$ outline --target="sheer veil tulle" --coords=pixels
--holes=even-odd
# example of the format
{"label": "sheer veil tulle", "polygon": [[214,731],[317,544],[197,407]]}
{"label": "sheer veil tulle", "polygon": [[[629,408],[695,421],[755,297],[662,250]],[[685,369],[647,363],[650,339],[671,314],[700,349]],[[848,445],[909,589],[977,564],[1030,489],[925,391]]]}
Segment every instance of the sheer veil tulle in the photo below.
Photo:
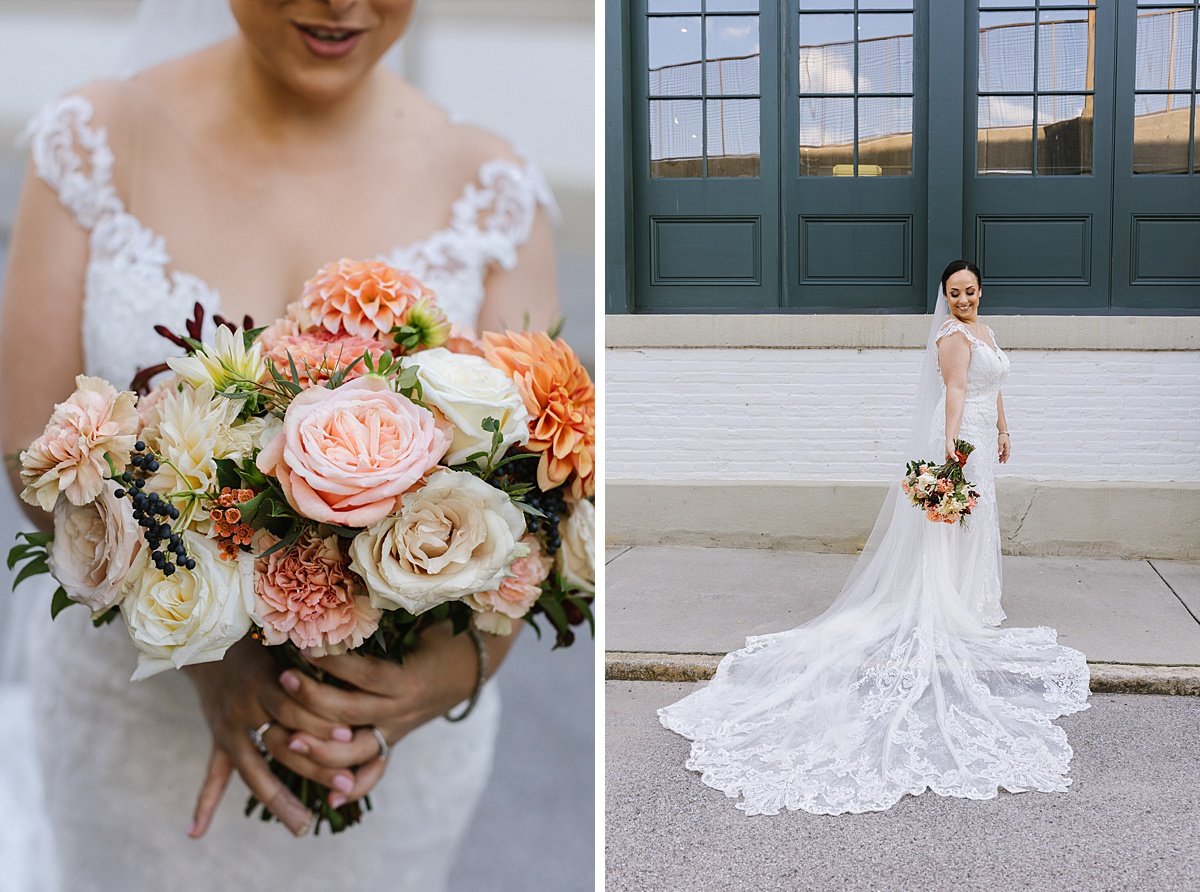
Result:
{"label": "sheer veil tulle", "polygon": [[[663,725],[693,741],[686,767],[700,773],[703,782],[738,800],[737,808],[749,814],[775,814],[786,807],[825,815],[885,810],[904,796],[932,790],[942,795],[987,799],[1005,791],[1066,791],[1072,749],[1052,719],[1087,708],[1088,672],[1083,653],[1057,644],[1055,630],[1046,627],[998,629],[986,626],[960,585],[977,568],[960,565],[962,537],[982,532],[930,522],[900,496],[901,461],[864,549],[832,605],[818,617],[789,631],[748,638],[744,648],[724,656],[710,684],[658,712]],[[942,392],[937,365],[936,338],[949,311],[940,293],[925,348],[905,458],[940,458],[942,422],[938,415]],[[795,580],[779,579],[782,588],[799,585]],[[992,499],[991,479],[980,484]],[[979,359],[1000,364],[999,355]]]}

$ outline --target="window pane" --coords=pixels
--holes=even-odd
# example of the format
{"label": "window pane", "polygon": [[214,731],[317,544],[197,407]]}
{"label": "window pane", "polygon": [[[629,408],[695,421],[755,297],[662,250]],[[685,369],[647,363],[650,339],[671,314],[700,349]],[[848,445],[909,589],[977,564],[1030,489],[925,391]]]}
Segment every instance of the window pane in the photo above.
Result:
{"label": "window pane", "polygon": [[859,100],[859,158],[858,175],[910,176],[912,172],[913,142],[912,113],[913,99],[907,98],[864,98]]}
{"label": "window pane", "polygon": [[853,173],[854,100],[850,98],[822,99],[802,97],[799,101],[799,133],[800,175],[834,176],[836,166],[849,166],[849,174]]}
{"label": "window pane", "polygon": [[707,133],[708,177],[755,177],[759,175],[760,151],[759,122],[759,99],[741,99],[737,100],[707,100]]}
{"label": "window pane", "polygon": [[[1096,4],[1095,0],[1041,0],[1040,4],[1042,8],[1057,6],[1080,6],[1089,5],[1094,8]],[[992,5],[1003,5],[998,3]]]}
{"label": "window pane", "polygon": [[649,104],[649,122],[651,174],[656,177],[701,177],[703,172],[702,165],[703,142],[701,138],[702,118],[702,103],[698,100],[651,100]]}
{"label": "window pane", "polygon": [[997,12],[980,14],[979,51],[979,88],[980,92],[1003,91],[1033,91],[1033,64],[1034,12]]}
{"label": "window pane", "polygon": [[1193,98],[1194,102],[1193,116],[1197,119],[1194,128],[1194,136],[1195,142],[1193,148],[1193,173],[1200,173],[1200,94],[1196,94]]}
{"label": "window pane", "polygon": [[836,10],[841,9],[852,10],[854,7],[854,0],[799,0],[799,10]]}
{"label": "window pane", "polygon": [[649,71],[649,90],[651,95],[699,95],[701,91],[701,34],[699,17],[666,17],[649,19],[649,45],[648,49]]}
{"label": "window pane", "polygon": [[1095,17],[1095,12],[1072,11],[1057,13],[1043,12],[1038,31],[1039,45],[1038,80],[1039,90],[1076,91],[1092,90],[1094,86],[1094,60],[1090,68],[1088,63],[1090,38],[1088,16]]}
{"label": "window pane", "polygon": [[706,18],[707,36],[706,49],[708,61],[707,82],[707,95],[746,94],[757,94],[759,90],[759,21],[757,16],[717,16]]}
{"label": "window pane", "polygon": [[1019,0],[1013,0],[1013,3],[1008,0],[980,0],[979,5],[980,10],[992,7],[1011,7],[1016,6],[1018,7],[1025,6],[1032,10],[1035,4],[1030,0],[1024,0],[1024,2],[1019,2]]}
{"label": "window pane", "polygon": [[859,10],[873,10],[878,9],[903,11],[904,10],[910,11],[914,8],[912,0],[860,0],[859,5]]}
{"label": "window pane", "polygon": [[1191,89],[1193,14],[1192,9],[1139,9],[1137,20],[1137,40],[1135,85],[1136,89],[1155,90]]}
{"label": "window pane", "polygon": [[754,12],[759,12],[759,0],[708,0],[706,10],[710,12],[747,11]]}
{"label": "window pane", "polygon": [[1186,172],[1191,95],[1144,94],[1135,96],[1134,119],[1133,171],[1139,174],[1169,174]]}
{"label": "window pane", "polygon": [[701,8],[700,4],[700,0],[648,0],[647,10],[650,12],[699,12]]}
{"label": "window pane", "polygon": [[1038,173],[1052,175],[1075,175],[1091,173],[1093,110],[1091,96],[1069,96],[1041,96],[1038,100]]}
{"label": "window pane", "polygon": [[799,31],[799,87],[801,93],[852,93],[854,84],[854,15],[835,14],[831,15],[801,15]]}
{"label": "window pane", "polygon": [[858,86],[860,92],[907,93],[912,92],[913,45],[913,14],[859,14],[859,63]]}
{"label": "window pane", "polygon": [[1019,97],[979,97],[978,116],[977,169],[980,174],[1032,174],[1032,136],[1033,96]]}

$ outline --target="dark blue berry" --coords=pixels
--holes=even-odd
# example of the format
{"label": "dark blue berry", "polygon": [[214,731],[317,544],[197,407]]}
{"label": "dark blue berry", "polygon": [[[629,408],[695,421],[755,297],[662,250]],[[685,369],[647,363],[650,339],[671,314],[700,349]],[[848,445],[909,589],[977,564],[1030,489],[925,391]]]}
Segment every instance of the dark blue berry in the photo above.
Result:
{"label": "dark blue berry", "polygon": [[196,560],[189,558],[184,562],[184,566],[189,570],[194,570],[196,566]]}
{"label": "dark blue berry", "polygon": [[117,498],[124,498],[126,494],[125,490],[121,488],[115,489],[114,496]]}
{"label": "dark blue berry", "polygon": [[134,481],[134,486],[140,489],[145,487],[146,481],[140,478]]}
{"label": "dark blue berry", "polygon": [[159,469],[160,465],[158,461],[151,459],[145,466],[147,470],[151,472],[155,472]]}
{"label": "dark blue berry", "polygon": [[170,564],[166,564],[162,569],[163,575],[168,576],[173,575],[176,569],[174,565]]}
{"label": "dark blue berry", "polygon": [[167,509],[167,515],[173,520],[178,519],[179,515],[178,509],[172,505],[168,505]]}
{"label": "dark blue berry", "polygon": [[135,443],[134,447],[135,451],[140,452],[144,451],[146,448],[146,444],[140,440]]}
{"label": "dark blue berry", "polygon": [[121,480],[127,484],[131,483],[133,479],[131,474],[128,472],[124,472],[121,476]]}

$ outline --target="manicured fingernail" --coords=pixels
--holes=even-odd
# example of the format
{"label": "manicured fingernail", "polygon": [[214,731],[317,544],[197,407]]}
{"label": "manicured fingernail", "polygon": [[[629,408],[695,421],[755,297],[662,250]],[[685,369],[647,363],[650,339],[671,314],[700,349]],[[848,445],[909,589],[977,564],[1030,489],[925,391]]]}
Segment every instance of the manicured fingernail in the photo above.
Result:
{"label": "manicured fingernail", "polygon": [[332,737],[335,741],[344,742],[350,742],[353,738],[353,732],[349,727],[339,726],[333,729],[332,733]]}
{"label": "manicured fingernail", "polygon": [[346,797],[338,793],[334,793],[329,798],[329,804],[332,809],[337,809],[346,803]]}
{"label": "manicured fingernail", "polygon": [[333,780],[333,785],[335,789],[342,793],[348,793],[353,787],[353,779],[345,775],[336,775]]}
{"label": "manicured fingernail", "polygon": [[283,687],[290,692],[296,692],[300,687],[300,681],[295,675],[289,672],[285,672],[280,677],[280,682]]}
{"label": "manicured fingernail", "polygon": [[295,752],[303,754],[307,754],[310,752],[310,748],[306,742],[298,738],[292,740],[289,744],[289,749]]}
{"label": "manicured fingernail", "polygon": [[187,832],[188,837],[194,837],[197,829],[197,823],[194,819],[189,825]]}

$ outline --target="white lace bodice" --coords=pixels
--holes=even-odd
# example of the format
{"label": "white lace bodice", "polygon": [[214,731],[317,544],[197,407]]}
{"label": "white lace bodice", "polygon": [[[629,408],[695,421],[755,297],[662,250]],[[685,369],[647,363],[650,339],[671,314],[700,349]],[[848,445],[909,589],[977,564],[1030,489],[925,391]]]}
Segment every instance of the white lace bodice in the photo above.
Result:
{"label": "white lace bodice", "polygon": [[[992,329],[986,326],[992,339],[991,345],[974,335],[966,325],[955,319],[950,319],[940,327],[936,339],[939,343],[944,336],[959,332],[965,335],[970,343],[971,355],[967,373],[967,392],[963,412],[962,429],[981,433],[994,428],[997,415],[997,398],[1010,370],[1010,360],[998,346]],[[945,396],[945,382],[939,374],[943,401]],[[944,402],[939,402],[939,407],[944,423]]]}
{"label": "white lace bodice", "polygon": [[[48,105],[32,120],[21,138],[29,141],[35,169],[90,236],[90,250],[85,276],[83,336],[85,370],[125,388],[138,369],[157,364],[172,346],[152,332],[155,323],[179,330],[197,302],[205,308],[207,322],[221,310],[220,295],[199,276],[172,268],[166,241],[127,210],[113,184],[113,155],[104,129],[91,126],[93,107],[84,97],[71,94]],[[485,276],[494,267],[514,269],[519,247],[528,239],[539,205],[557,214],[547,183],[533,163],[496,159],[486,161],[452,206],[450,224],[418,242],[400,246],[377,258],[412,273],[431,287],[451,321],[474,327],[484,296]]]}

